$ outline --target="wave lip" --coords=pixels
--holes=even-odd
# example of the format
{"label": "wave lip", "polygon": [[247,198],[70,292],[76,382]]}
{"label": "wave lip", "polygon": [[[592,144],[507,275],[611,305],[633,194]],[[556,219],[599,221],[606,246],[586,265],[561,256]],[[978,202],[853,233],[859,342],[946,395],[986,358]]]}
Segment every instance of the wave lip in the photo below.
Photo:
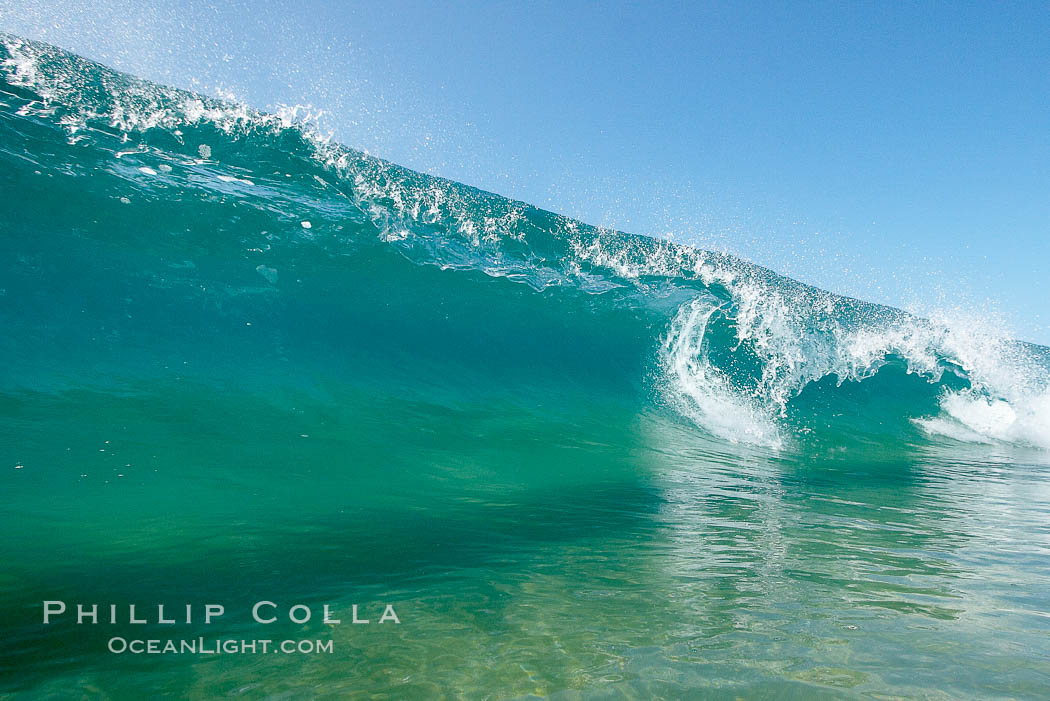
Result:
{"label": "wave lip", "polygon": [[783,440],[776,424],[767,407],[733,388],[731,378],[711,363],[704,346],[707,327],[712,315],[721,310],[721,306],[705,296],[683,305],[672,322],[662,350],[664,371],[672,404],[683,414],[718,437],[734,442],[750,443],[777,449],[783,447]]}
{"label": "wave lip", "polygon": [[[837,387],[869,381],[890,365],[902,368],[906,375],[924,380],[939,396],[937,414],[924,416],[910,393],[885,398],[899,416],[909,419],[927,434],[969,443],[1006,443],[1050,450],[1050,372],[1030,347],[988,332],[978,321],[933,321],[898,312],[888,318],[866,314],[845,314],[834,298],[829,298],[831,314],[815,313],[808,295],[788,296],[781,287],[753,283],[728,285],[728,301],[704,293],[681,307],[672,321],[660,355],[672,405],[704,429],[725,439],[781,448],[791,443],[788,417],[810,388],[830,377]],[[832,401],[816,419],[794,425],[794,433],[813,431],[818,420],[833,423],[840,412]],[[893,418],[874,414],[868,416],[871,427]]]}

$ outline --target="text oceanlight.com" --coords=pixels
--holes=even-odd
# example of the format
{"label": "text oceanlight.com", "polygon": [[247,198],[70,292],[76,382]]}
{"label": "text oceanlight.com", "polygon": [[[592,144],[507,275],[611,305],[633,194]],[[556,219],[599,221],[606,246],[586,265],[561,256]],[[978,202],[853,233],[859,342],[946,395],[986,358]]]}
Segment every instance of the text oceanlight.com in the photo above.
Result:
{"label": "text oceanlight.com", "polygon": [[334,650],[333,640],[287,640],[277,641],[266,639],[247,640],[241,639],[223,639],[207,640],[203,638],[174,640],[142,639],[128,639],[121,637],[112,637],[107,646],[110,652],[117,654],[192,654],[207,655],[230,654],[263,654],[270,653],[293,654],[331,654]]}

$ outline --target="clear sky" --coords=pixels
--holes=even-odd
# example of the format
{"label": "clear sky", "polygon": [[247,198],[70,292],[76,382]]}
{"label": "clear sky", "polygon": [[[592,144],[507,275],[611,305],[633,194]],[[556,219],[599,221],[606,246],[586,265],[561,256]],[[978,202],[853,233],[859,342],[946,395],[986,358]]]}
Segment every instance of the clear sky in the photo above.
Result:
{"label": "clear sky", "polygon": [[306,103],[326,111],[325,124],[338,140],[410,167],[481,187],[594,223],[737,252],[798,279],[848,294],[924,312],[940,307],[994,313],[1021,339],[1050,342],[1050,3],[644,3],[366,2],[24,1],[0,0],[0,29],[63,46],[144,77],[212,94],[221,89],[259,108]]}

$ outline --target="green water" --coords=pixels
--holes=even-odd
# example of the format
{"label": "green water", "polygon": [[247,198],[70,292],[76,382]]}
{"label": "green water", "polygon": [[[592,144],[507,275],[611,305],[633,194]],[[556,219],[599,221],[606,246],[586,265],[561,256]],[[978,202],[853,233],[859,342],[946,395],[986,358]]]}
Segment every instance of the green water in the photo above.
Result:
{"label": "green water", "polygon": [[[735,259],[599,229],[316,141],[299,126],[135,80],[51,48],[2,36],[0,80],[0,568],[0,698],[770,698],[1050,698],[1050,481],[1047,476],[1047,351],[821,292]],[[110,639],[200,638],[331,641],[331,653],[114,655]],[[71,612],[44,626],[43,601],[101,605],[101,623],[77,625]],[[156,624],[157,604],[171,612],[194,606],[193,623]],[[249,612],[259,600],[277,603],[278,623],[256,624]],[[286,610],[297,603],[313,609],[309,623],[289,623]],[[226,615],[205,625],[203,606],[224,604]],[[129,603],[153,622],[128,624]],[[120,623],[105,622],[110,603],[120,606]],[[377,623],[388,604],[401,622]],[[342,623],[320,621],[325,604]],[[354,604],[368,625],[350,623]]]}

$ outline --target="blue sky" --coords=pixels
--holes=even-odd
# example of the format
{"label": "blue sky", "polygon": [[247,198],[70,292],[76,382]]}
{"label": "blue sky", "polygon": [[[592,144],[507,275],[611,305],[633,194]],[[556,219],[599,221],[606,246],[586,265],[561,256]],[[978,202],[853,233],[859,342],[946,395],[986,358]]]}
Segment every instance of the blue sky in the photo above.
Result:
{"label": "blue sky", "polygon": [[939,308],[997,316],[1020,338],[1050,344],[1050,5],[1043,3],[618,3],[230,2],[0,2],[0,28],[60,45],[145,77],[209,93],[222,89],[258,107],[305,103],[326,111],[325,124],[339,140],[413,168],[435,173],[602,225],[734,251],[796,278],[844,293],[925,312]]}

